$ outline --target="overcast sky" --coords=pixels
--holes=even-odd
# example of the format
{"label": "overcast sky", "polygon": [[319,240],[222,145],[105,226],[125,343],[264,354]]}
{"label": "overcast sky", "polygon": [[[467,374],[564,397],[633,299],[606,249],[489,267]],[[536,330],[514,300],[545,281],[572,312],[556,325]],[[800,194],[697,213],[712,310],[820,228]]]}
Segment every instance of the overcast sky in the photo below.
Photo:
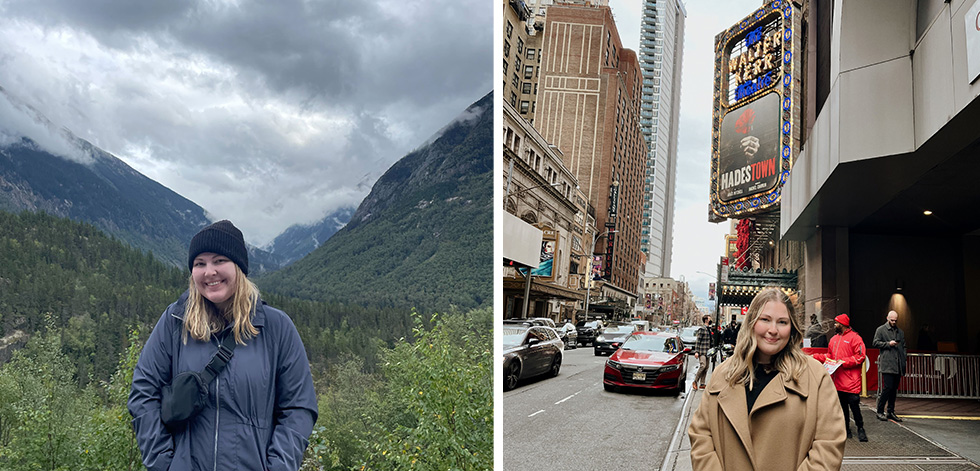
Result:
{"label": "overcast sky", "polygon": [[[703,299],[707,299],[708,283],[715,281],[716,266],[724,250],[724,235],[729,232],[729,222],[715,224],[707,222],[710,178],[710,144],[712,101],[712,83],[714,75],[714,36],[738,22],[763,5],[762,0],[686,0],[686,10],[684,52],[682,74],[677,176],[675,200],[675,215],[671,277],[689,282],[693,293]],[[609,0],[624,47],[638,51],[642,2],[635,0]]]}
{"label": "overcast sky", "polygon": [[[230,218],[253,244],[263,245],[294,223],[312,223],[341,206],[356,206],[387,167],[421,144],[492,88],[493,2],[486,0],[262,0],[0,0],[0,88],[37,109],[51,121],[117,156],[142,173],[202,206],[215,219]],[[8,103],[0,103],[0,128],[50,143],[50,136],[14,113]],[[52,142],[53,153],[69,154]]]}

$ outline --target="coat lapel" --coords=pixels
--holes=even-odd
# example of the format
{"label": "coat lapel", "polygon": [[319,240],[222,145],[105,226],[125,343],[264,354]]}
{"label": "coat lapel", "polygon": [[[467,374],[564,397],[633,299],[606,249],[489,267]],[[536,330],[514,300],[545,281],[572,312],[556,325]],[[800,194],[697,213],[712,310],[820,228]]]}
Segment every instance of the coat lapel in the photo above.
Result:
{"label": "coat lapel", "polygon": [[[755,466],[755,460],[749,422],[745,389],[741,384],[731,387],[722,388],[716,384],[709,386],[708,393],[718,393],[718,403],[724,414],[732,425],[749,457],[750,462]],[[716,386],[719,390],[713,390]]]}
{"label": "coat lapel", "polygon": [[[750,428],[750,414],[747,410],[747,404],[745,388],[741,384],[734,387],[722,387],[721,383],[709,385],[707,393],[712,394],[718,394],[718,404],[737,434],[752,464],[753,468],[757,468]],[[787,375],[781,373],[769,383],[757,399],[751,412],[753,414],[765,407],[785,401],[790,391],[802,397],[807,397],[807,391],[809,380],[809,375],[802,375],[799,383],[795,382]]]}
{"label": "coat lapel", "polygon": [[790,391],[795,393],[802,397],[807,397],[807,391],[809,379],[809,375],[802,375],[799,383],[793,381],[789,375],[781,372],[770,382],[758,397],[749,415],[753,414],[760,409],[786,400],[787,392]]}
{"label": "coat lapel", "polygon": [[773,380],[769,382],[760,394],[754,404],[752,410],[749,414],[750,416],[765,407],[784,401],[786,397],[785,381],[783,379],[783,373],[779,373]]}

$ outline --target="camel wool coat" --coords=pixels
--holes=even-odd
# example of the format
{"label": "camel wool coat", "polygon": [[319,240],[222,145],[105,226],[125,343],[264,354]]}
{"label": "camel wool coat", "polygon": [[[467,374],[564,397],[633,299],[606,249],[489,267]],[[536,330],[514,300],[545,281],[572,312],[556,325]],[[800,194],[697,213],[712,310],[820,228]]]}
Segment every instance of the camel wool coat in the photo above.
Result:
{"label": "camel wool coat", "polygon": [[821,364],[807,356],[806,370],[798,382],[780,372],[765,388],[758,397],[750,414],[747,408],[745,385],[730,386],[725,378],[731,367],[731,361],[724,361],[714,372],[701,398],[700,404],[692,419],[688,432],[691,443],[691,457],[694,470],[780,470],[840,470],[846,437],[843,415],[833,381]]}

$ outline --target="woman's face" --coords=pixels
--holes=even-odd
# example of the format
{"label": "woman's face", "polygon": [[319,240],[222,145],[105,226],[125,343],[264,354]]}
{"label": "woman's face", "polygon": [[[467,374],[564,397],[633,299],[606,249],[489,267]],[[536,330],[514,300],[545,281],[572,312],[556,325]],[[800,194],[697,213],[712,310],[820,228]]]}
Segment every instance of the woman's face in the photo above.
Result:
{"label": "woman's face", "polygon": [[237,273],[235,263],[225,256],[205,251],[196,257],[192,266],[192,278],[198,291],[207,299],[220,307],[231,298],[237,285]]}
{"label": "woman's face", "polygon": [[762,308],[754,326],[754,333],[757,342],[756,359],[757,363],[770,363],[773,356],[777,354],[787,345],[791,332],[791,322],[789,312],[785,305],[777,301],[769,301]]}

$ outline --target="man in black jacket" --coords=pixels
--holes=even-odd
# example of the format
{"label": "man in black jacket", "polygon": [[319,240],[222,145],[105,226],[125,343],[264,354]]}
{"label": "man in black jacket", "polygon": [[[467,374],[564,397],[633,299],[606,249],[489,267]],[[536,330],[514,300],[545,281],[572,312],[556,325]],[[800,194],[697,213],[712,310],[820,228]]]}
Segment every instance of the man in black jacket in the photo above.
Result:
{"label": "man in black jacket", "polygon": [[[906,362],[906,345],[904,332],[897,325],[898,313],[893,310],[886,315],[886,323],[876,329],[873,341],[873,346],[879,349],[878,366],[881,380],[879,386],[879,392],[877,400],[877,418],[882,421],[890,419],[897,422],[903,422],[895,413],[895,403],[897,391],[901,377],[905,374]],[[887,416],[885,412],[885,406],[887,402]]]}

